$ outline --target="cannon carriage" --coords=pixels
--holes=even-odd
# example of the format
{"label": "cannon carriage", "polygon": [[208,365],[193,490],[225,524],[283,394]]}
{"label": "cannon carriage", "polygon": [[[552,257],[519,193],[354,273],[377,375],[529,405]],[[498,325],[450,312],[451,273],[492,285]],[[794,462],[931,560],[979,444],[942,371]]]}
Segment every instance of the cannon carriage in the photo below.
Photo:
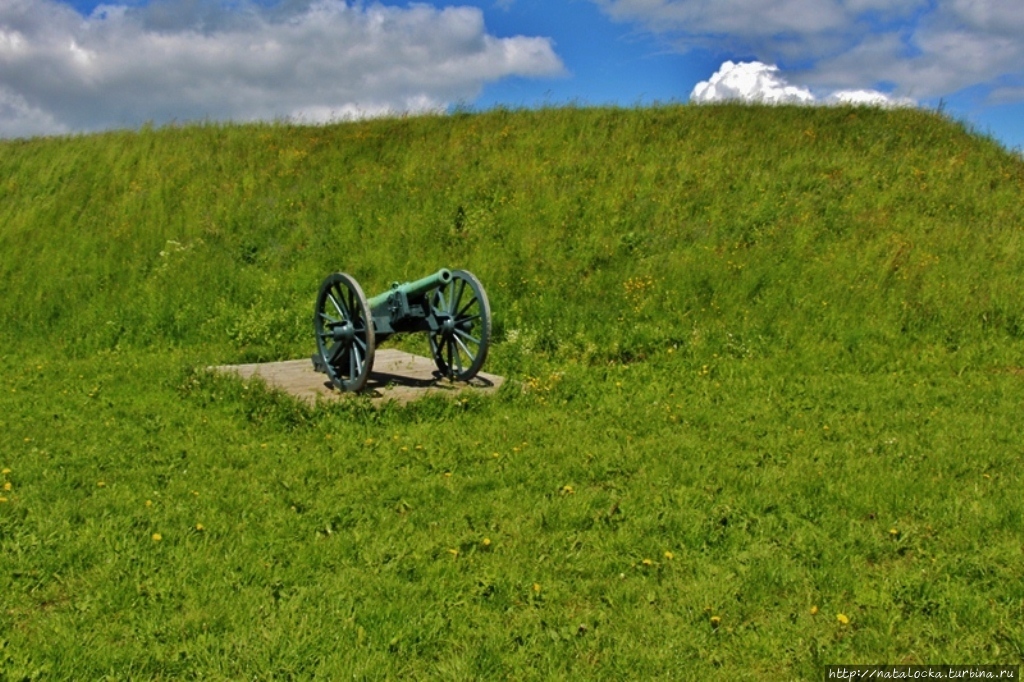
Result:
{"label": "cannon carriage", "polygon": [[483,287],[474,275],[467,271],[443,268],[430,276],[405,284],[394,283],[389,290],[368,299],[357,281],[349,275],[339,272],[329,275],[322,283],[315,304],[313,324],[317,342],[317,351],[312,358],[314,369],[327,375],[334,386],[343,391],[358,392],[364,387],[372,370],[376,346],[397,333],[426,333],[439,376],[455,381],[470,381],[480,370],[487,356],[491,330],[490,306]]}

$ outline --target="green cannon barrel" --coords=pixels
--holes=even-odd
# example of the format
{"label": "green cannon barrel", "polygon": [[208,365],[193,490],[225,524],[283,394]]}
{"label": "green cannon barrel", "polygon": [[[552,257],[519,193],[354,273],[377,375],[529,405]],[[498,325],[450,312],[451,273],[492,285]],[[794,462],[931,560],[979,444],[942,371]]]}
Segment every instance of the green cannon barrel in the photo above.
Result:
{"label": "green cannon barrel", "polygon": [[367,302],[371,309],[375,309],[387,303],[390,296],[396,291],[401,291],[408,297],[420,295],[451,281],[452,275],[448,268],[443,268],[433,274],[415,281],[401,284],[396,283],[387,291],[371,298]]}

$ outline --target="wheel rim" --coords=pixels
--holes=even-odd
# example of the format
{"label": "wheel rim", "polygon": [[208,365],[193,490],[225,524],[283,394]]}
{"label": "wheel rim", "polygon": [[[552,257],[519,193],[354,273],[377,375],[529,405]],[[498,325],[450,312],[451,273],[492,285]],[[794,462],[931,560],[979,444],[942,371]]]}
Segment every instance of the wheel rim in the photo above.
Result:
{"label": "wheel rim", "polygon": [[372,369],[375,349],[374,328],[366,297],[358,283],[345,273],[334,273],[326,278],[322,284],[316,302],[314,317],[314,327],[317,339],[318,350],[326,366],[328,375],[334,385],[343,391],[356,392],[363,388]]}
{"label": "wheel rim", "polygon": [[453,380],[468,381],[478,373],[487,356],[491,328],[490,307],[485,291],[476,277],[467,271],[454,270],[450,281],[436,289],[431,295],[430,299],[433,312],[439,323],[439,329],[429,334],[432,355],[438,368],[443,375]]}

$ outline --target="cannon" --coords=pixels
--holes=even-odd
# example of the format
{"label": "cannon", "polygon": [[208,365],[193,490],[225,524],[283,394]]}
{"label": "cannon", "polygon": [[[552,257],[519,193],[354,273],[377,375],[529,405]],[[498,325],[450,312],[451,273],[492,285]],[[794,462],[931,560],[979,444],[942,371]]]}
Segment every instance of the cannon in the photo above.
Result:
{"label": "cannon", "polygon": [[343,391],[358,392],[364,387],[372,369],[376,346],[395,334],[425,332],[428,336],[431,354],[441,376],[454,381],[468,381],[475,377],[486,359],[491,331],[490,306],[484,289],[476,277],[468,271],[443,268],[430,276],[411,282],[393,284],[389,290],[368,299],[357,281],[347,273],[337,272],[326,277],[319,290],[315,305],[313,322],[317,343],[317,351],[312,358],[314,369],[327,375],[334,386]]}

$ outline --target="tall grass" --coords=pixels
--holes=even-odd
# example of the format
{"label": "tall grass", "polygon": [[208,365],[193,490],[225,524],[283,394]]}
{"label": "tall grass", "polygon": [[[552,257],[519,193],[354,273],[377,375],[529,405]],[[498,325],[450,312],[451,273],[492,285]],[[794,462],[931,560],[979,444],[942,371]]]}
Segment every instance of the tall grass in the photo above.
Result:
{"label": "tall grass", "polygon": [[[579,354],[589,340],[603,359],[637,356],[705,329],[714,344],[761,352],[828,341],[874,362],[895,343],[918,339],[955,349],[968,340],[1021,335],[1021,163],[994,144],[928,113],[864,109],[776,110],[725,106],[639,110],[568,109],[416,118],[313,128],[278,126],[202,126],[4,144],[0,168],[5,330],[7,345],[67,340],[73,354],[126,343],[135,346],[217,344],[219,359],[270,359],[292,354],[309,346],[305,326],[310,293],[327,271],[346,269],[373,291],[447,263],[468,266],[488,284],[502,325],[517,325],[544,350]],[[625,291],[629,279],[648,283],[640,290]]]}
{"label": "tall grass", "polygon": [[[0,669],[10,679],[241,677],[773,678],[818,678],[825,663],[1019,663],[1024,661],[1021,466],[1024,347],[1024,162],[960,125],[926,112],[847,108],[764,108],[733,106],[498,111],[315,127],[210,125],[0,143],[0,593]],[[311,410],[261,387],[208,375],[206,365],[309,356],[315,288],[334,269],[354,274],[369,294],[444,266],[472,269],[487,288],[496,320],[489,368],[513,379],[497,397],[374,409],[359,399]],[[400,341],[425,353],[425,340]]]}

